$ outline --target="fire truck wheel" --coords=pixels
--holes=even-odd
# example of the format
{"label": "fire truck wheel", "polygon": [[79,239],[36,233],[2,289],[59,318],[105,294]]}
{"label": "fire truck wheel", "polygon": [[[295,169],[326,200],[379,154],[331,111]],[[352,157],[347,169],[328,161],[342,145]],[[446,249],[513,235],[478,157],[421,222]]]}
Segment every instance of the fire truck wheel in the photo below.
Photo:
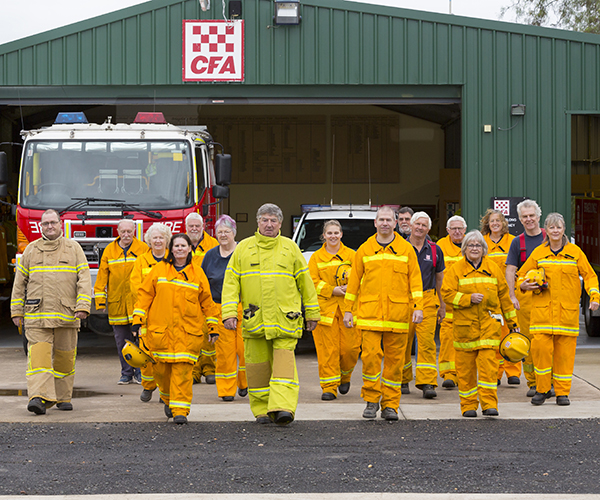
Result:
{"label": "fire truck wheel", "polygon": [[93,314],[88,316],[87,320],[87,328],[98,335],[106,336],[110,336],[114,335],[113,330],[111,326],[108,321],[108,315],[104,314]]}

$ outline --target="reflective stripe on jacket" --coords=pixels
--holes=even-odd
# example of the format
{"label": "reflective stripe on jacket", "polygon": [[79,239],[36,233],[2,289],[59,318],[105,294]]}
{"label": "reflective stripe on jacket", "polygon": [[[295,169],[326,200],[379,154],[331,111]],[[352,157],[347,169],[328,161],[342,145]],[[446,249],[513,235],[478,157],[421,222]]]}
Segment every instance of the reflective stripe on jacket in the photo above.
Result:
{"label": "reflective stripe on jacket", "polygon": [[[507,283],[499,266],[487,257],[483,257],[480,267],[476,270],[472,264],[465,259],[460,260],[445,274],[442,289],[442,297],[446,304],[454,308],[453,317],[454,348],[458,350],[473,350],[498,347],[500,343],[501,314],[510,328],[516,327],[516,312],[509,295]],[[482,302],[478,304],[471,303],[471,296],[475,293],[480,293],[484,295]]]}
{"label": "reflective stripe on jacket", "polygon": [[408,302],[414,301],[414,309],[423,311],[423,294],[421,272],[413,246],[396,233],[394,240],[384,247],[377,242],[376,235],[371,236],[355,253],[350,279],[345,297],[345,312],[351,312],[357,299],[356,326],[363,329],[382,331],[408,332],[411,309]]}
{"label": "reflective stripe on jacket", "polygon": [[332,325],[338,308],[343,312],[344,308],[344,296],[336,296],[332,295],[334,289],[337,285],[336,278],[342,271],[350,269],[355,251],[341,243],[339,251],[334,255],[327,252],[325,244],[311,256],[309,263],[309,271],[317,292],[321,316],[320,324]]}
{"label": "reflective stripe on jacket", "polygon": [[280,235],[274,238],[266,237],[257,232],[253,236],[242,240],[237,246],[226,269],[222,294],[222,314],[223,320],[237,316],[238,303],[241,297],[244,318],[242,324],[242,333],[244,337],[289,338],[301,338],[303,327],[302,306],[304,306],[306,319],[318,321],[320,317],[317,296],[306,262],[298,246],[290,239]]}
{"label": "reflective stripe on jacket", "polygon": [[132,322],[134,301],[130,289],[130,276],[137,258],[149,250],[149,246],[135,238],[125,256],[124,249],[119,246],[119,237],[107,246],[103,253],[94,288],[96,309],[108,308],[109,324],[127,324]]}
{"label": "reflective stripe on jacket", "polygon": [[486,234],[484,238],[488,246],[488,251],[487,256],[498,265],[504,274],[506,271],[506,261],[512,240],[516,237],[509,233],[505,233],[497,244],[491,240],[490,234]]}
{"label": "reflective stripe on jacket", "polygon": [[11,299],[11,317],[24,317],[25,327],[46,328],[78,328],[81,320],[75,319],[74,314],[79,311],[89,313],[91,308],[91,278],[87,260],[79,243],[61,236],[55,240],[38,239],[27,246],[17,266]]}
{"label": "reflective stripe on jacket", "polygon": [[218,307],[213,302],[207,278],[200,265],[193,261],[181,271],[177,271],[174,266],[163,261],[154,266],[138,290],[134,313],[134,324],[147,324],[147,345],[155,358],[163,362],[178,362],[195,363],[199,357],[203,336],[202,327],[205,320],[211,334],[218,322]]}
{"label": "reflective stripe on jacket", "polygon": [[543,333],[559,335],[575,336],[579,335],[579,307],[581,292],[580,276],[583,277],[585,288],[590,297],[590,301],[600,302],[598,279],[586,256],[578,246],[568,242],[561,251],[555,256],[549,246],[543,244],[534,249],[524,265],[518,270],[518,287],[529,270],[539,268],[544,268],[548,285],[547,289],[538,294],[531,293],[532,306],[531,311],[530,334]]}

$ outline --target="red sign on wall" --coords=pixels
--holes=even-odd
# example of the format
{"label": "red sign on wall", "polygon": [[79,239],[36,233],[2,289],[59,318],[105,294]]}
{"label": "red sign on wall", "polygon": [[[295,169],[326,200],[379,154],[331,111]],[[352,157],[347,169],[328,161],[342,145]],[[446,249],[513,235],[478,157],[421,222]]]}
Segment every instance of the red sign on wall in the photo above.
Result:
{"label": "red sign on wall", "polygon": [[200,20],[183,20],[183,81],[202,81],[206,82],[223,81],[244,81],[244,20],[231,21],[219,20],[204,21]]}

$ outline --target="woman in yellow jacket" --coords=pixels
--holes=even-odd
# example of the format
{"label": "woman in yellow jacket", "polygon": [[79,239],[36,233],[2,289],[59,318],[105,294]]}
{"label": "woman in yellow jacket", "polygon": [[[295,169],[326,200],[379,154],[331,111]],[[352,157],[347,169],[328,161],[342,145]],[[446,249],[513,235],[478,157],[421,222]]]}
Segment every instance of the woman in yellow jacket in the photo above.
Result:
{"label": "woman in yellow jacket", "polygon": [[[130,289],[132,294],[134,305],[137,300],[137,291],[154,266],[165,258],[172,234],[170,228],[166,224],[160,223],[154,223],[146,232],[143,239],[150,248],[150,252],[143,254],[136,259],[130,278]],[[152,395],[157,386],[154,376],[153,367],[152,363],[146,366],[141,368],[141,376],[143,389],[139,399],[143,402],[148,402],[152,399]],[[142,338],[146,333],[146,326],[144,323],[139,331]]]}
{"label": "woman in yellow jacket", "polygon": [[[488,252],[487,257],[494,261],[500,268],[503,274],[506,275],[506,260],[511,243],[514,238],[509,232],[508,222],[500,210],[488,209],[480,221],[480,230],[488,246]],[[497,356],[499,361],[498,384],[500,384],[503,374],[506,374],[508,385],[520,385],[521,362],[515,363],[504,360],[498,352]],[[504,338],[509,332],[507,325],[503,324],[501,330],[501,338]]]}
{"label": "woman in yellow jacket", "polygon": [[[536,392],[530,402],[535,405],[541,405],[550,397],[551,385],[553,381],[556,395],[556,404],[565,406],[571,404],[568,397],[571,387],[577,337],[579,333],[579,305],[581,293],[580,275],[583,279],[585,288],[590,297],[590,310],[598,309],[600,298],[598,279],[583,251],[575,244],[569,243],[565,233],[565,221],[561,214],[550,212],[545,221],[546,238],[544,242],[532,252],[528,259],[518,272],[518,285],[523,290],[533,290],[530,332],[533,336],[531,348],[536,378]],[[539,287],[538,283],[525,278],[529,270],[544,269],[547,286]]]}
{"label": "woman in yellow jacket", "polygon": [[517,329],[516,314],[508,292],[508,287],[501,270],[490,258],[486,257],[487,245],[481,233],[475,230],[468,233],[463,240],[462,253],[465,258],[459,261],[447,272],[442,285],[442,296],[445,302],[454,308],[453,326],[454,344],[461,410],[464,417],[475,417],[480,403],[485,416],[498,416],[497,382],[498,361],[495,355],[500,343],[501,323],[506,321],[511,329]]}
{"label": "woman in yellow jacket", "polygon": [[316,289],[322,317],[313,333],[317,353],[320,383],[323,392],[321,398],[326,401],[336,399],[338,390],[342,394],[348,393],[352,373],[357,362],[360,349],[360,335],[355,328],[347,328],[343,323],[345,295],[352,262],[355,251],[345,246],[341,240],[343,236],[341,224],[336,219],[324,222],[322,239],[325,244],[310,257],[309,270]]}
{"label": "woman in yellow jacket", "polygon": [[147,325],[146,344],[155,360],[154,373],[162,400],[165,404],[165,414],[177,424],[187,423],[187,416],[190,410],[193,392],[192,368],[199,356],[202,342],[202,324],[205,319],[209,327],[209,340],[214,343],[219,335],[212,332],[216,326],[219,311],[212,299],[206,275],[198,264],[192,260],[191,249],[191,241],[186,234],[176,234],[171,240],[167,259],[155,265],[138,290],[138,297],[134,311],[134,331],[138,332],[142,323]]}

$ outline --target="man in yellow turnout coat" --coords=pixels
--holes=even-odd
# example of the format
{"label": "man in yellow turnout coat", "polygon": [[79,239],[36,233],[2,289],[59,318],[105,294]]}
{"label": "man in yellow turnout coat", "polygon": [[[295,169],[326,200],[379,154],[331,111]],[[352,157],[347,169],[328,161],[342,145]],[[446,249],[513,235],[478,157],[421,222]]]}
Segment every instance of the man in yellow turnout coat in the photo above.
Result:
{"label": "man in yellow turnout coat", "polygon": [[[394,231],[396,216],[390,207],[383,206],[378,210],[375,222],[377,233],[368,239],[356,252],[346,293],[344,324],[348,327],[357,326],[363,333],[362,355],[363,369],[363,383],[361,397],[368,403],[363,413],[363,418],[375,418],[381,402],[382,409],[381,417],[387,420],[398,420],[397,411],[401,395],[402,372],[411,314],[414,323],[420,323],[423,318],[423,291],[421,274],[416,254],[412,246]],[[355,322],[352,312],[357,299],[358,305]],[[410,308],[409,303],[412,298],[414,309]],[[380,368],[383,358],[383,374]]]}
{"label": "man in yellow turnout coat", "polygon": [[133,340],[131,329],[133,318],[134,299],[130,287],[130,276],[137,258],[148,251],[149,247],[145,243],[134,237],[135,233],[135,225],[132,220],[124,219],[119,222],[117,228],[119,237],[108,245],[103,253],[94,287],[96,309],[100,311],[108,309],[108,318],[113,330],[119,358],[121,365],[121,377],[118,382],[119,385],[134,383],[141,383],[141,376],[139,370],[132,367],[123,359],[122,351],[126,340]]}
{"label": "man in yellow turnout coat", "polygon": [[257,212],[258,232],[238,244],[226,269],[222,294],[222,317],[225,328],[233,330],[237,327],[237,307],[241,299],[243,310],[242,333],[244,341],[250,407],[258,423],[267,423],[272,420],[281,426],[293,421],[298,401],[299,385],[294,353],[295,346],[303,331],[302,304],[304,307],[308,330],[313,330],[320,318],[316,292],[303,256],[294,241],[279,235],[284,213],[274,204],[264,204]]}

